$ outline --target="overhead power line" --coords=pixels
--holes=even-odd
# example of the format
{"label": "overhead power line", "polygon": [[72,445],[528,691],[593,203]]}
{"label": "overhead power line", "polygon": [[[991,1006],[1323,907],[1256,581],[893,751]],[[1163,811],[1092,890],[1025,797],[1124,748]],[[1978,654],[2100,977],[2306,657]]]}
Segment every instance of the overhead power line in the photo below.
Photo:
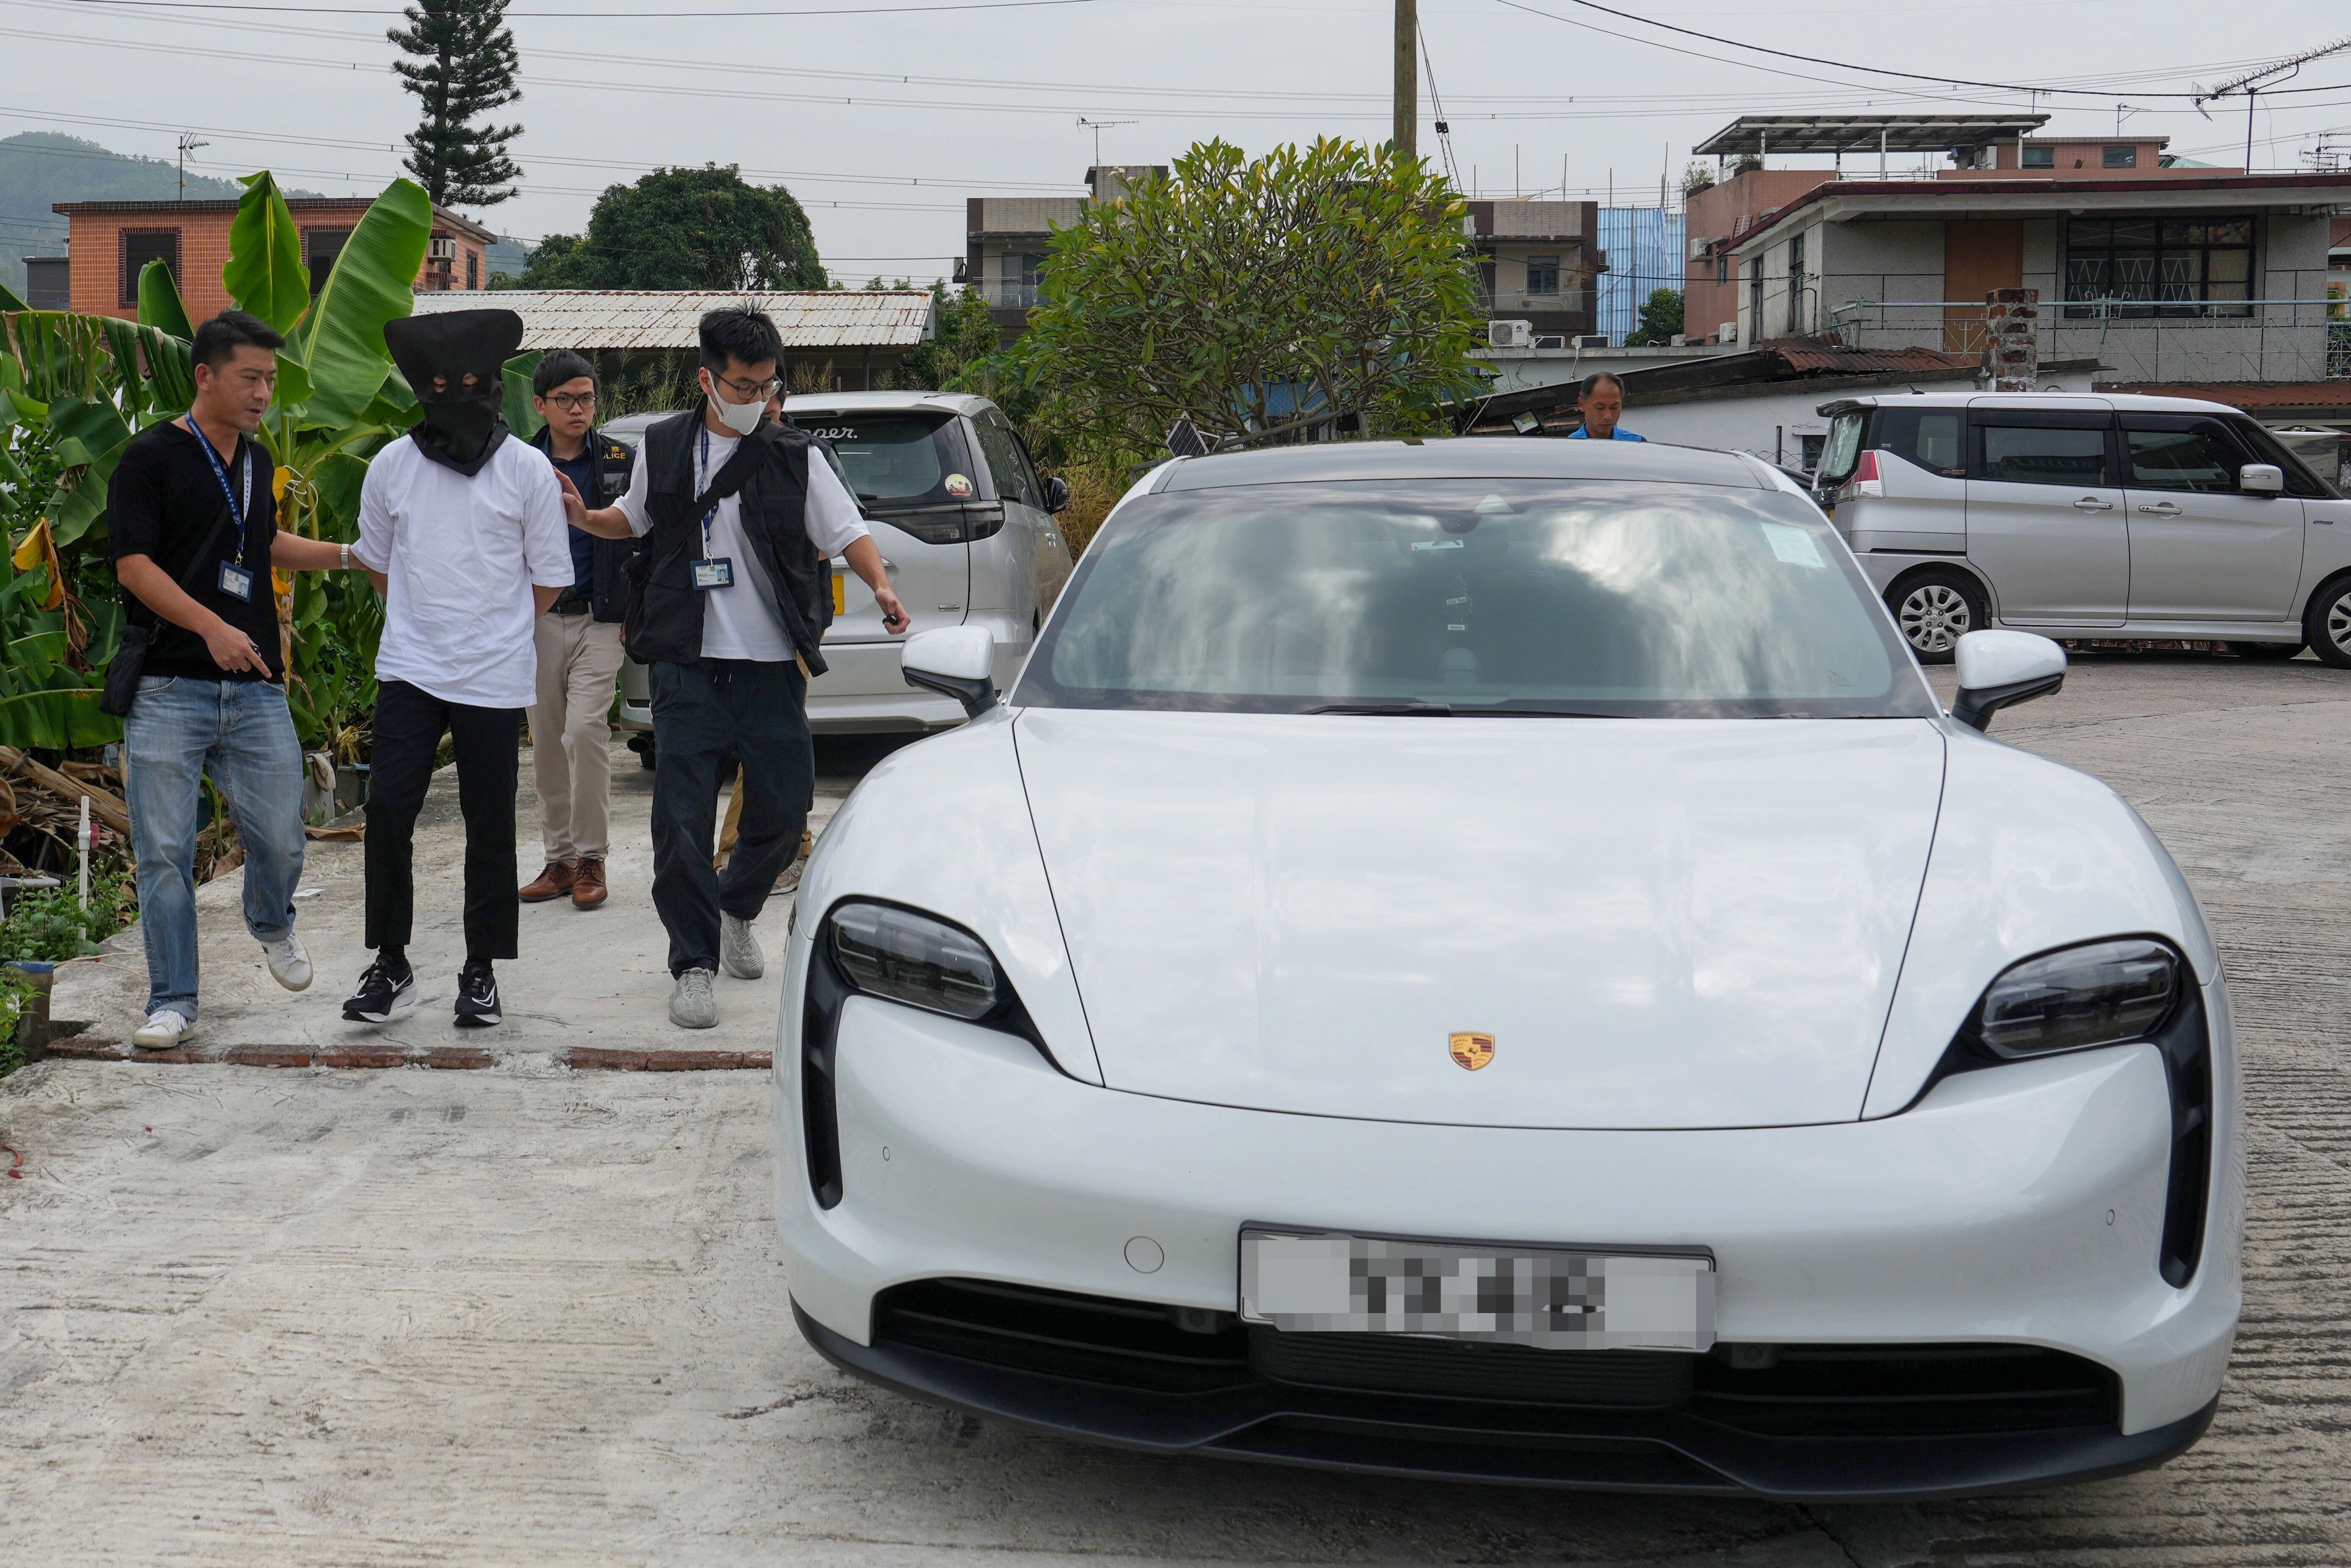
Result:
{"label": "overhead power line", "polygon": [[[2113,101],[2119,94],[2100,89],[2007,83],[1909,71],[1792,52],[1698,31],[1612,8],[1594,0],[1558,0],[1631,23],[1722,46],[1790,60],[1837,69],[1957,87],[1970,87],[2006,92],[2091,97]],[[2192,101],[2213,95],[2199,89],[2184,91],[2161,91],[2140,89],[2127,96],[2168,98]],[[1495,0],[1509,8],[1574,26],[1573,20],[1511,0]],[[2337,45],[2317,53],[2326,53],[2345,46]],[[2327,89],[2306,89],[2303,91],[2332,90]],[[1667,47],[1635,38],[1659,47]]]}

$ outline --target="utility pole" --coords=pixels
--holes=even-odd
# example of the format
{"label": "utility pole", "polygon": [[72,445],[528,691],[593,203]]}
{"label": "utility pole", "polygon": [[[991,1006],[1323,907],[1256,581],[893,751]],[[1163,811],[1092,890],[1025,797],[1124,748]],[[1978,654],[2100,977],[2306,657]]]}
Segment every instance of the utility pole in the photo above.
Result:
{"label": "utility pole", "polygon": [[209,146],[209,142],[199,139],[192,132],[181,132],[178,138],[178,181],[180,199],[184,200],[185,191],[185,162],[187,154],[192,151]]}
{"label": "utility pole", "polygon": [[1395,0],[1395,23],[1393,72],[1393,143],[1399,155],[1416,161],[1417,95],[1417,37],[1416,0]]}

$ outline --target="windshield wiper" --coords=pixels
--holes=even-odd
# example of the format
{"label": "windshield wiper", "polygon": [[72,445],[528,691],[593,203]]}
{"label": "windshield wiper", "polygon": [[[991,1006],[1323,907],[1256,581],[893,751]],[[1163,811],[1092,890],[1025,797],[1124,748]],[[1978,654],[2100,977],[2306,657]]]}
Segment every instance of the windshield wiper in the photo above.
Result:
{"label": "windshield wiper", "polygon": [[1305,715],[1337,715],[1397,716],[1453,716],[1456,709],[1446,704],[1407,701],[1332,704],[1302,710]]}

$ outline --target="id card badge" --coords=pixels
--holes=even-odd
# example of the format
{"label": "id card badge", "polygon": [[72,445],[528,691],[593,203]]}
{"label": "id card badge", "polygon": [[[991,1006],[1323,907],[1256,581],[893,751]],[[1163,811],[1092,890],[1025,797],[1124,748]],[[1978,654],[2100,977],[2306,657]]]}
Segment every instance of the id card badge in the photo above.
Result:
{"label": "id card badge", "polygon": [[734,581],[731,558],[712,558],[691,561],[692,585],[695,591],[708,591],[731,587]]}
{"label": "id card badge", "polygon": [[223,561],[220,566],[218,586],[221,591],[242,601],[250,602],[256,575],[249,570],[228,561]]}

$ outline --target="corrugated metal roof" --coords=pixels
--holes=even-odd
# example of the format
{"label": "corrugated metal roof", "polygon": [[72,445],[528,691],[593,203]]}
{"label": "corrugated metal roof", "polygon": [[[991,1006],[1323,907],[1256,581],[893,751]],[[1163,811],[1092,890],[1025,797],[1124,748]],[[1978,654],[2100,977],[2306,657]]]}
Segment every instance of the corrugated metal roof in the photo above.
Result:
{"label": "corrugated metal roof", "polygon": [[697,322],[707,310],[745,305],[768,313],[789,351],[878,349],[909,350],[935,336],[934,302],[927,290],[727,291],[486,290],[418,294],[414,306],[419,313],[479,308],[513,308],[526,324],[522,350],[695,350]]}
{"label": "corrugated metal roof", "polygon": [[2306,382],[2230,383],[2120,383],[2097,386],[2097,392],[2189,398],[2222,403],[2247,411],[2302,407],[2351,407],[2351,379]]}
{"label": "corrugated metal roof", "polygon": [[1924,348],[1877,350],[1829,345],[1803,340],[1767,340],[1757,343],[1756,350],[1777,356],[1792,372],[1802,375],[1825,373],[1855,374],[1937,371],[1975,368],[1979,358]]}

